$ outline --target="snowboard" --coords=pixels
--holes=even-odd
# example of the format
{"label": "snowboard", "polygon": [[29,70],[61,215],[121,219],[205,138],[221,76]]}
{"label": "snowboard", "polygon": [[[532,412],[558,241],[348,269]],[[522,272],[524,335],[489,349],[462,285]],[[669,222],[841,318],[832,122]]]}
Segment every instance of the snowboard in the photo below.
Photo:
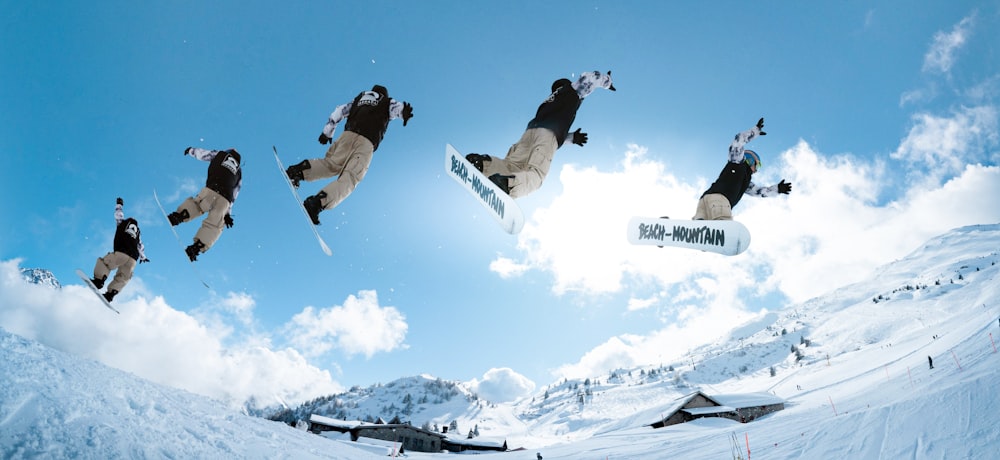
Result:
{"label": "snowboard", "polygon": [[103,295],[92,282],[89,276],[87,276],[81,269],[75,269],[76,273],[84,282],[88,287],[101,301],[105,306],[116,313],[120,314],[120,312],[116,309],[105,299]]}
{"label": "snowboard", "polygon": [[316,226],[313,222],[303,204],[303,201],[300,197],[295,187],[287,176],[285,168],[279,157],[275,146],[273,146],[275,160],[278,166],[281,175],[284,179],[289,188],[294,198],[298,208],[301,210],[307,221],[323,252],[328,256],[332,256],[332,251],[320,235]]}
{"label": "snowboard", "polygon": [[628,241],[632,244],[676,247],[701,250],[729,256],[737,255],[745,251],[749,246],[751,237],[746,227],[738,222],[730,220],[683,220],[664,218],[634,217],[629,220],[627,233]]}
{"label": "snowboard", "polygon": [[521,231],[524,224],[524,217],[522,211],[512,198],[486,177],[450,144],[446,144],[445,165],[446,172],[478,201],[497,221],[508,234],[516,234]]}
{"label": "snowboard", "polygon": [[167,225],[173,234],[186,260],[191,263],[191,266],[196,276],[204,287],[211,289],[201,276],[195,264],[187,255],[185,250],[186,248],[181,239],[174,226],[170,224],[168,214],[162,205],[154,188],[153,193],[154,199],[162,214],[167,222]]}

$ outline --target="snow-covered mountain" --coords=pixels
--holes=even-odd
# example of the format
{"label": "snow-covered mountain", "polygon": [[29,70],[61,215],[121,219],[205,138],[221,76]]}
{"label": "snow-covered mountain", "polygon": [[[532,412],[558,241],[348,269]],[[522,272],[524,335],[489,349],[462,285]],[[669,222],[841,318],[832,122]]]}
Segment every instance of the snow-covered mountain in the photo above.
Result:
{"label": "snow-covered mountain", "polygon": [[[498,458],[533,458],[537,450],[547,459],[596,458],[730,458],[734,448],[749,449],[756,458],[990,458],[1000,447],[1000,399],[995,397],[1000,359],[994,341],[1000,334],[1000,224],[960,228],[934,239],[905,258],[883,266],[871,279],[835,290],[804,303],[761,314],[715,343],[694,349],[682,361],[615,370],[580,381],[558,381],[539,389],[532,398],[498,405],[481,399],[462,384],[425,376],[410,377],[315,400],[277,416],[298,420],[310,413],[355,420],[398,417],[419,426],[456,424],[462,434],[474,429],[486,440],[506,440],[510,448],[525,447],[529,454],[493,453]],[[321,438],[281,423],[245,415],[207,398],[156,385],[99,364],[60,352],[0,330],[0,457],[116,457],[383,458],[385,447]],[[745,424],[722,419],[705,419],[655,430],[649,427],[676,398],[696,390],[709,394],[767,392],[786,399],[786,409]],[[412,458],[445,458],[446,454],[409,453]]]}
{"label": "snow-covered mountain", "polygon": [[60,288],[61,286],[59,282],[52,272],[48,270],[39,268],[24,268],[20,270],[25,280],[32,283],[56,288]]}

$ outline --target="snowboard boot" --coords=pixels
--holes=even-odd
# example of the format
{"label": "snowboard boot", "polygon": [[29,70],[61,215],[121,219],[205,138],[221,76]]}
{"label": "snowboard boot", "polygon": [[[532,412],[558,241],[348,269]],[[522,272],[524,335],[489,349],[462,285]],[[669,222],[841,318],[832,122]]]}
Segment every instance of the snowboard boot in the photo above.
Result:
{"label": "snowboard boot", "polygon": [[202,253],[205,246],[201,241],[196,239],[193,244],[187,247],[185,251],[191,262],[195,262],[199,254]]}
{"label": "snowboard boot", "polygon": [[108,303],[112,302],[112,301],[119,291],[115,290],[108,290],[107,292],[103,294],[103,296]]}
{"label": "snowboard boot", "polygon": [[90,280],[94,286],[98,289],[102,289],[107,278],[107,275],[106,275],[99,279],[95,277]]}
{"label": "snowboard boot", "polygon": [[487,155],[482,155],[474,153],[471,153],[466,156],[467,161],[468,161],[481,172],[485,171],[484,170],[484,162],[491,161],[491,157]]}
{"label": "snowboard boot", "polygon": [[495,184],[506,194],[510,194],[509,180],[515,176],[506,176],[498,174],[494,174],[488,179]]}
{"label": "snowboard boot", "polygon": [[168,219],[172,227],[186,221],[191,217],[187,209],[184,209],[179,212],[176,211],[169,214]]}
{"label": "snowboard boot", "polygon": [[312,168],[308,160],[304,160],[297,164],[289,166],[286,170],[286,174],[289,179],[294,187],[299,187],[300,181],[304,180],[304,176],[303,171]]}
{"label": "snowboard boot", "polygon": [[321,191],[317,194],[309,197],[304,200],[303,205],[314,225],[320,225],[319,214],[324,208],[321,200],[327,196],[326,192]]}

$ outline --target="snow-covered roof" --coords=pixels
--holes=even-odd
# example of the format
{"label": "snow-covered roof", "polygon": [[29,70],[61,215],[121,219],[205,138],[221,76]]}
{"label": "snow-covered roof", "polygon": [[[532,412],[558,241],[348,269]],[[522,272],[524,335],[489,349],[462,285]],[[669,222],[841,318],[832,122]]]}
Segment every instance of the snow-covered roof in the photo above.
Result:
{"label": "snow-covered roof", "polygon": [[362,421],[353,421],[334,419],[315,414],[311,414],[309,418],[309,423],[317,423],[336,428],[340,428],[350,430],[358,427],[364,424]]}
{"label": "snow-covered roof", "polygon": [[692,415],[703,415],[721,413],[734,412],[737,410],[733,407],[722,405],[724,406],[711,406],[694,408],[690,408],[682,409],[682,411],[688,413]]}
{"label": "snow-covered roof", "polygon": [[503,440],[498,442],[499,441],[482,440],[475,438],[470,439],[466,438],[460,439],[448,437],[447,442],[457,445],[474,446],[494,447],[498,448],[502,448],[504,444]]}
{"label": "snow-covered roof", "polygon": [[723,405],[732,406],[736,408],[743,408],[779,404],[783,404],[786,400],[768,393],[748,393],[744,394],[724,394],[711,396],[713,400]]}

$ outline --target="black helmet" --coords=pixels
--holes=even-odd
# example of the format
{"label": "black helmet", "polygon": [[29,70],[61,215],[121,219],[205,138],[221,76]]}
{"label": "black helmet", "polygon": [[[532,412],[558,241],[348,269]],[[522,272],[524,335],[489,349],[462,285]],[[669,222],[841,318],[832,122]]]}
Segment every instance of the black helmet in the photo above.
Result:
{"label": "black helmet", "polygon": [[386,88],[384,86],[375,84],[372,88],[372,92],[373,91],[379,94],[384,97],[388,97],[388,93]]}
{"label": "black helmet", "polygon": [[565,86],[570,86],[573,84],[570,80],[565,78],[561,78],[553,82],[551,89],[552,92],[554,92],[558,89]]}

